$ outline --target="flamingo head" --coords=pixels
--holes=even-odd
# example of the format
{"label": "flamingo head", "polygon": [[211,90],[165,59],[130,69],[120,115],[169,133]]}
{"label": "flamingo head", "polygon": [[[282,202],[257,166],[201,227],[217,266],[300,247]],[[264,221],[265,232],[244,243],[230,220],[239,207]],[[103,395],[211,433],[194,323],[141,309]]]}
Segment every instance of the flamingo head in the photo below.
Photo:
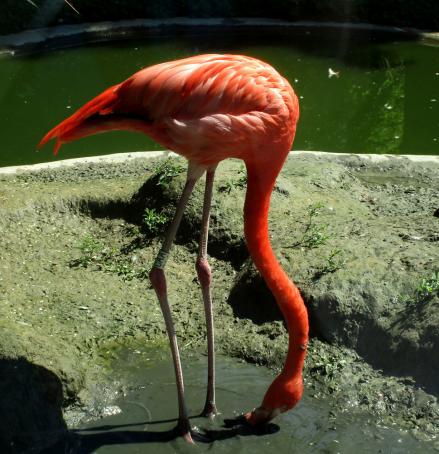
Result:
{"label": "flamingo head", "polygon": [[244,414],[244,417],[249,424],[253,426],[260,425],[268,422],[280,414],[293,408],[301,399],[303,392],[303,381],[301,375],[292,380],[285,380],[281,375],[276,378],[267,391],[263,401],[261,405],[250,412]]}

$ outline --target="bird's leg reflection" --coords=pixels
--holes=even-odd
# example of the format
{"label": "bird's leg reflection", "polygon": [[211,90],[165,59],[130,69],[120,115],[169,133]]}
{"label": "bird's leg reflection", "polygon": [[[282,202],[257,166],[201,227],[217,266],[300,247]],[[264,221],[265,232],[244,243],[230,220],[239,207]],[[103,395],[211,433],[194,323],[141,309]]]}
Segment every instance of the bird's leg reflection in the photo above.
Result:
{"label": "bird's leg reflection", "polygon": [[264,436],[273,434],[278,432],[281,428],[276,424],[271,422],[257,426],[250,425],[244,416],[240,416],[232,419],[225,419],[224,422],[223,427],[218,429],[205,429],[200,433],[198,433],[196,438],[198,442],[211,443],[215,441],[230,439],[239,436]]}

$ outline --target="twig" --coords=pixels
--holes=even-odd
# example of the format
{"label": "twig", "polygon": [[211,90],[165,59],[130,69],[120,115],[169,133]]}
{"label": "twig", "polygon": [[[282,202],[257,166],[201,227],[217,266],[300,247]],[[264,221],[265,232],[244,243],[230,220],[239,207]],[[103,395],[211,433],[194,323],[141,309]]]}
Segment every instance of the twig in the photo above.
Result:
{"label": "twig", "polygon": [[39,8],[38,5],[37,5],[31,0],[26,0],[27,2],[33,6],[38,9]]}
{"label": "twig", "polygon": [[74,11],[79,15],[80,15],[80,13],[68,0],[64,0],[65,3]]}

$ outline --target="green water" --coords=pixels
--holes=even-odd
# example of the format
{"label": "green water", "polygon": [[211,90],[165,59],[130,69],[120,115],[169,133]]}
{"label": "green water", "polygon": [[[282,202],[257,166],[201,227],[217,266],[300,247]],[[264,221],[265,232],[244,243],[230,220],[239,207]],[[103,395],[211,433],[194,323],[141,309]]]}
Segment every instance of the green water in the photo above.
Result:
{"label": "green water", "polygon": [[417,441],[405,431],[381,425],[376,417],[356,413],[354,407],[335,412],[330,402],[313,398],[306,392],[300,404],[293,410],[280,416],[262,430],[256,433],[245,426],[225,426],[225,420],[236,417],[258,405],[273,376],[273,371],[221,356],[217,362],[217,404],[221,414],[213,421],[198,416],[204,403],[206,380],[206,358],[198,354],[184,360],[187,404],[192,426],[197,431],[195,447],[187,444],[182,438],[173,436],[172,431],[176,423],[177,410],[175,384],[172,365],[168,355],[158,355],[152,351],[126,353],[126,357],[116,365],[115,380],[131,383],[131,389],[106,409],[109,413],[117,413],[95,421],[91,421],[72,432],[69,440],[64,445],[60,444],[51,452],[71,452],[82,454],[95,452],[100,454],[153,452],[158,453],[191,453],[195,452],[264,454],[268,452],[285,453],[405,453],[422,454],[436,451],[429,443]]}
{"label": "green water", "polygon": [[[35,145],[46,131],[109,85],[122,81],[135,71],[151,64],[205,52],[224,52],[248,54],[268,61],[290,80],[301,99],[301,118],[294,149],[366,153],[439,154],[439,51],[437,47],[414,41],[399,41],[396,35],[382,35],[344,30],[324,31],[320,29],[269,32],[262,28],[259,33],[241,31],[186,33],[181,32],[176,36],[161,36],[125,41],[89,44],[76,47],[4,57],[0,58],[0,114],[2,128],[0,166],[35,163],[68,158],[132,151],[161,149],[158,145],[140,134],[116,132],[84,139],[64,147],[58,158],[54,158],[48,148],[36,154]],[[338,77],[328,77],[329,68],[340,73]]]}

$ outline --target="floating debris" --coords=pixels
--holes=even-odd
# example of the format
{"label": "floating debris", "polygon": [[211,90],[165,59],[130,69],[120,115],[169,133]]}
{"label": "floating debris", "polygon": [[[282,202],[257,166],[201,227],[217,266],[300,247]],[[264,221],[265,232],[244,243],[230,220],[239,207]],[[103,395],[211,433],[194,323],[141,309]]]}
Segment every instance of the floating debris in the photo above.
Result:
{"label": "floating debris", "polygon": [[339,78],[340,72],[341,71],[335,71],[331,68],[328,68],[328,78],[336,77]]}

